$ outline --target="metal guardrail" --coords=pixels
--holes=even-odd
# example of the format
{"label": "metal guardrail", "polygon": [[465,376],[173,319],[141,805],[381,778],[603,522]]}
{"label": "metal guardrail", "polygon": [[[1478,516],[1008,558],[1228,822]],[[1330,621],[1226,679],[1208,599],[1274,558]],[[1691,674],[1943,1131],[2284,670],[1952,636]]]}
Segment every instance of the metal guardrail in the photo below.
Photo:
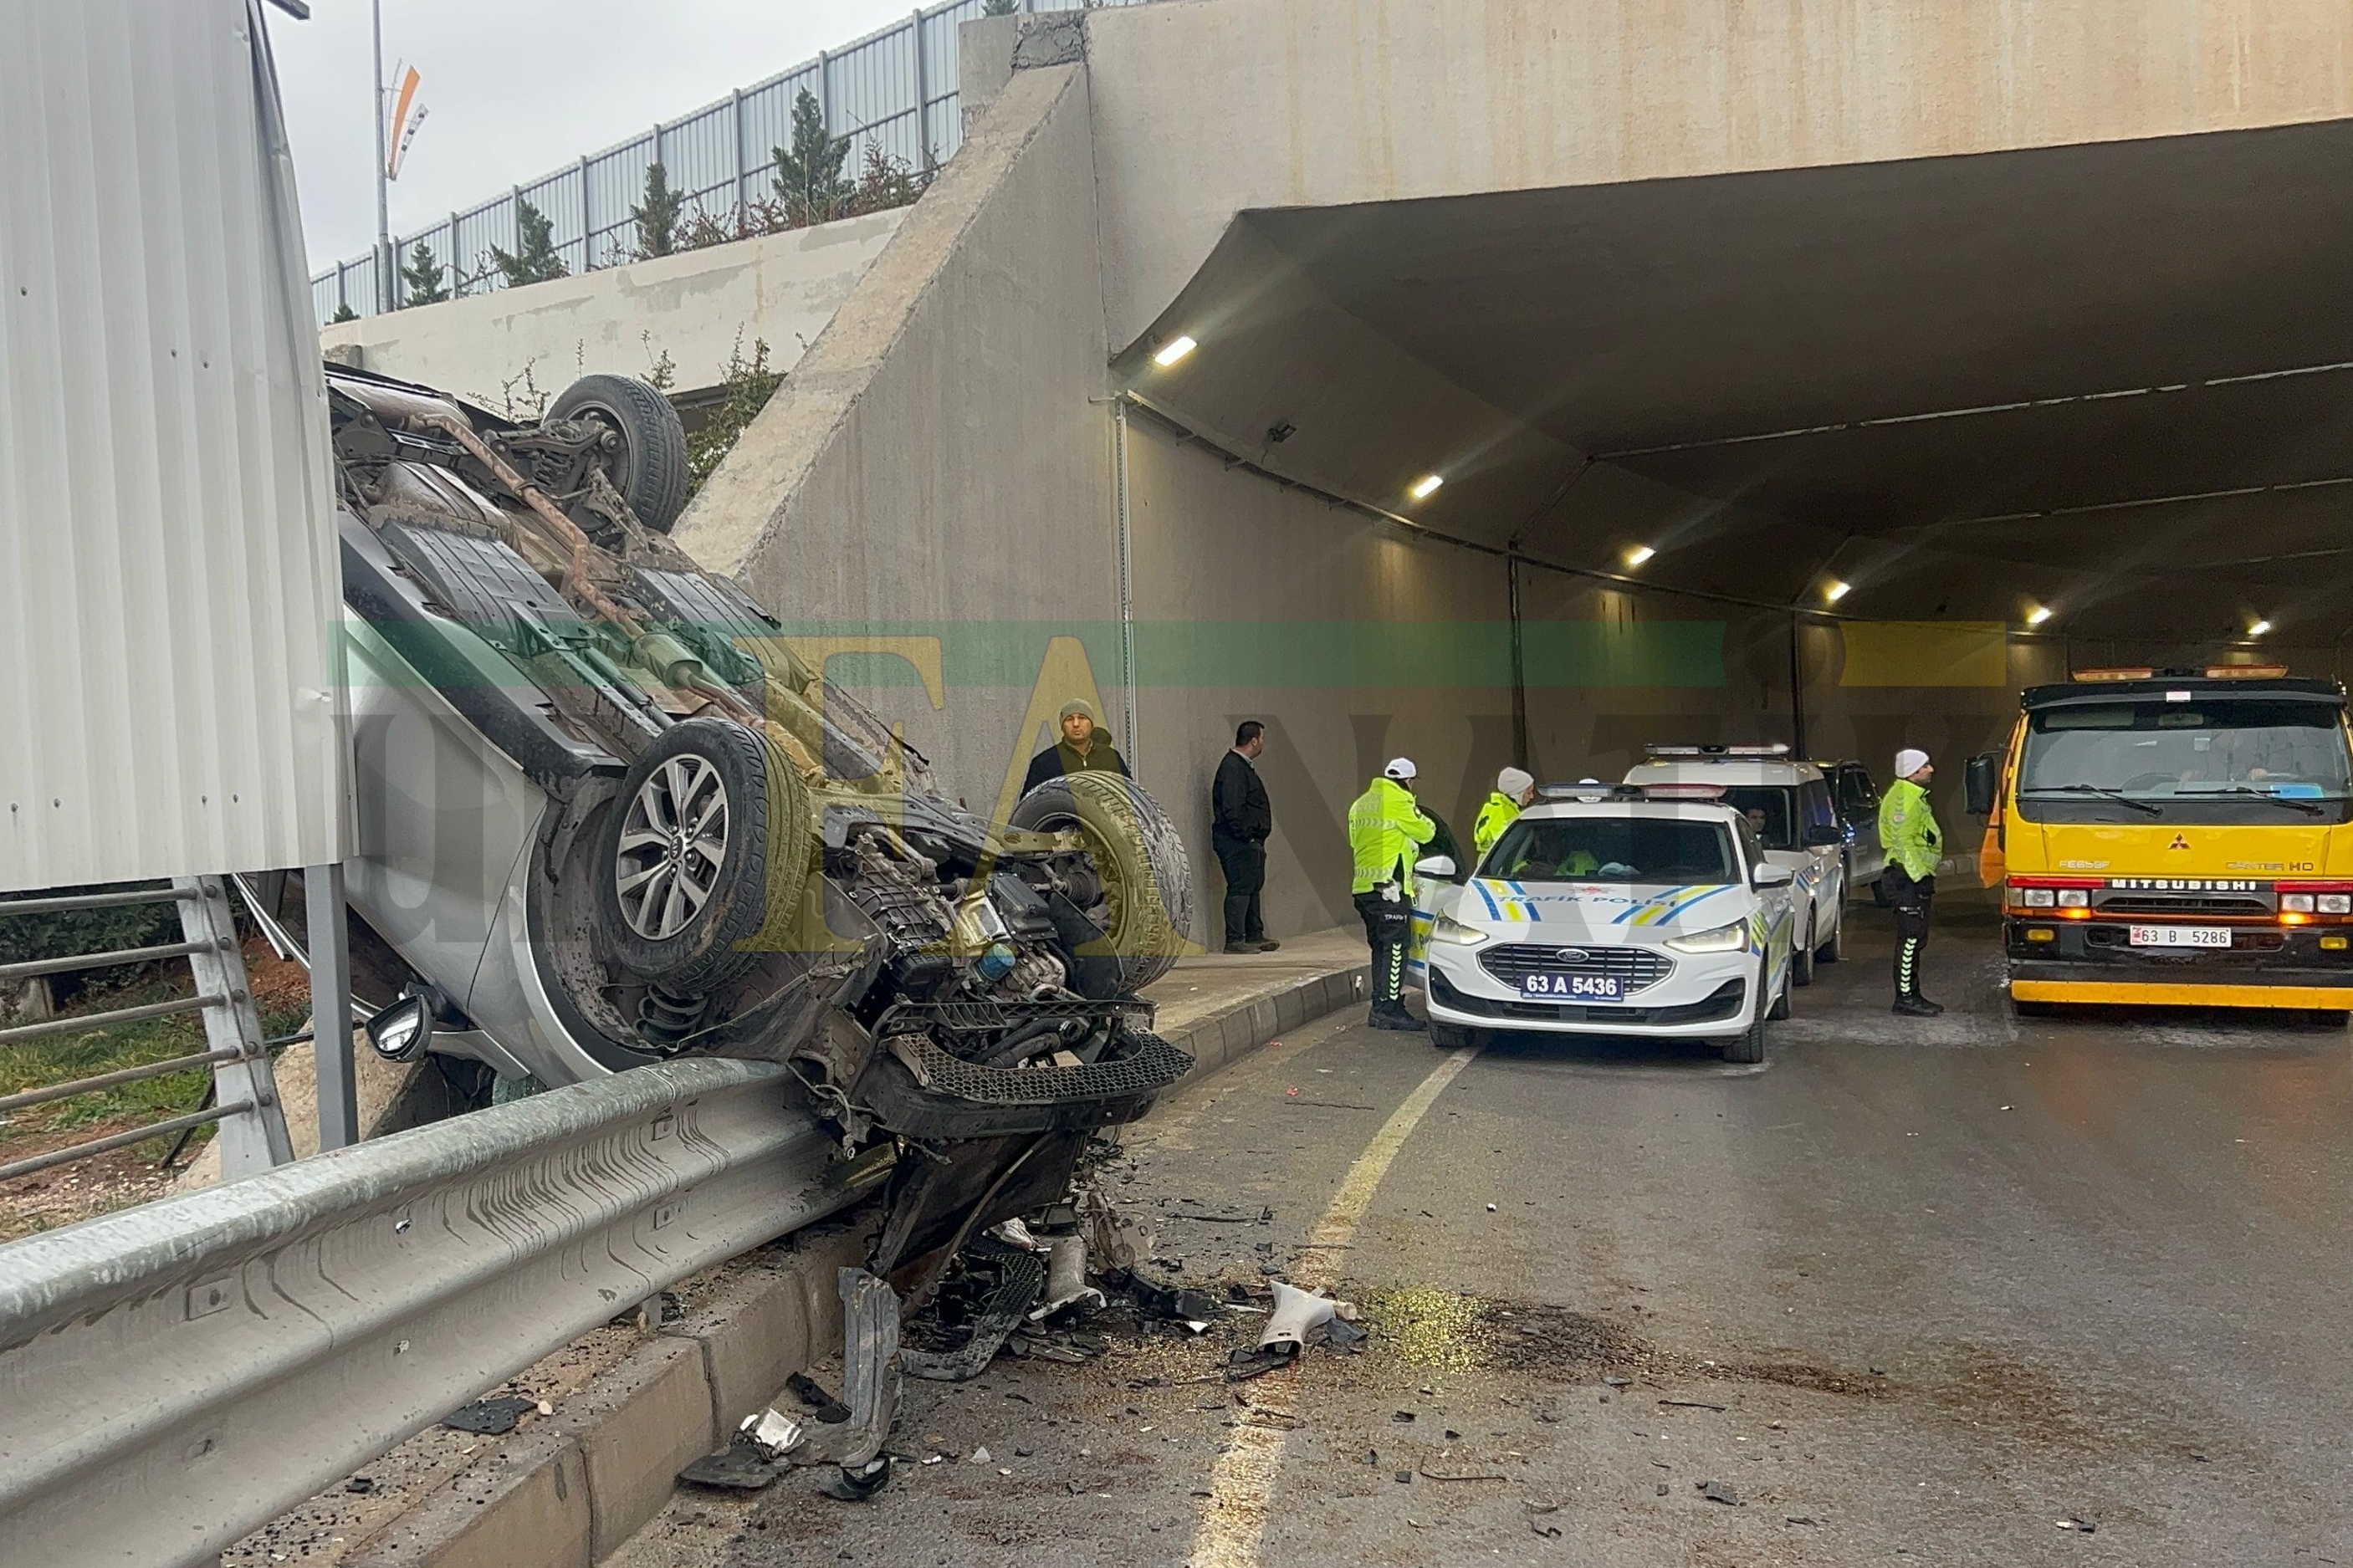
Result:
{"label": "metal guardrail", "polygon": [[786,1076],[770,1064],[704,1059],[649,1067],[331,1152],[219,1188],[182,1194],[0,1247],[0,1563],[194,1565],[542,1357],[684,1276],[850,1205],[888,1170],[887,1152],[845,1163],[818,1125],[788,1105]]}
{"label": "metal guardrail", "polygon": [[218,1122],[224,1179],[237,1179],[292,1160],[290,1137],[222,878],[181,879],[168,887],[0,901],[0,918],[176,902],[185,940],[180,942],[0,964],[0,984],[127,964],[185,957],[194,981],[193,995],[0,1029],[0,1045],[195,1012],[204,1013],[207,1050],[0,1096],[0,1114],[195,1068],[212,1067],[215,1083],[206,1103],[191,1111],[0,1164],[0,1181],[103,1154],[156,1137]]}
{"label": "metal guardrail", "polygon": [[[961,146],[959,26],[984,15],[984,0],[948,0],[837,50],[828,52],[673,121],[394,240],[395,266],[402,266],[421,241],[449,271],[456,294],[480,293],[504,286],[488,259],[491,247],[517,247],[516,201],[528,198],[552,223],[552,242],[573,274],[626,261],[647,166],[659,161],[691,211],[717,218],[766,196],[771,148],[790,142],[793,105],[803,89],[816,100],[829,134],[851,143],[844,174],[855,181],[871,146],[918,173],[944,163]],[[371,250],[312,278],[313,313],[324,324],[342,305],[363,316],[377,313],[377,256]],[[1139,0],[1019,0],[1019,13],[1046,13],[1134,3]]]}

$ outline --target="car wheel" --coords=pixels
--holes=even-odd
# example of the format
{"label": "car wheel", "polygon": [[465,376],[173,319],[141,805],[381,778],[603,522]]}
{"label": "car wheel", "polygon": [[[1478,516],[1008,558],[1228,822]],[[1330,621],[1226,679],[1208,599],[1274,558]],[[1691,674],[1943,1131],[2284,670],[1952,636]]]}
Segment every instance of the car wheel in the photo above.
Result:
{"label": "car wheel", "polygon": [[694,717],[667,730],[630,767],[602,830],[597,900],[600,925],[610,952],[622,965],[673,992],[690,995],[716,987],[750,967],[785,933],[797,915],[808,868],[810,830],[805,785],[792,762],[768,735],[731,721]]}
{"label": "car wheel", "polygon": [[1078,832],[1105,890],[1105,906],[1093,916],[1117,962],[1120,992],[1134,993],[1166,973],[1183,950],[1192,917],[1189,863],[1181,836],[1155,801],[1130,778],[1113,773],[1089,771],[1044,781],[1018,802],[1008,821],[1012,828],[1038,832]]}
{"label": "car wheel", "polygon": [[1743,1064],[1761,1063],[1765,1058],[1766,1009],[1760,1007],[1747,1027],[1740,1034],[1723,1042],[1720,1048],[1723,1059],[1729,1063]]}
{"label": "car wheel", "polygon": [[607,477],[641,523],[657,531],[668,533],[686,502],[689,474],[686,437],[680,414],[660,391],[639,378],[592,374],[575,382],[550,405],[547,419],[583,418],[599,423],[618,437],[618,446],[607,458]]}
{"label": "car wheel", "polygon": [[[1767,1015],[1773,1021],[1786,1020],[1792,1016],[1793,1008],[1792,986],[1786,977],[1784,983]],[[1791,967],[1794,971],[1794,957]]]}
{"label": "car wheel", "polygon": [[1427,1027],[1431,1045],[1439,1049],[1451,1051],[1466,1047],[1472,1044],[1475,1037],[1474,1031],[1470,1027],[1431,1021]]}
{"label": "car wheel", "polygon": [[1840,963],[1843,958],[1843,906],[1834,917],[1832,932],[1814,949],[1814,957],[1820,963]]}
{"label": "car wheel", "polygon": [[2309,1012],[2309,1020],[2314,1026],[2327,1029],[2343,1029],[2353,1017],[2353,1012],[2333,1009],[2316,1009]]}
{"label": "car wheel", "polygon": [[1813,981],[1814,953],[1810,931],[1805,938],[1793,943],[1788,984],[1794,986],[1809,986]]}
{"label": "car wheel", "polygon": [[2053,1018],[2061,1016],[2060,1005],[2048,1002],[2013,999],[2011,1005],[2014,1015],[2020,1018],[2037,1019]]}

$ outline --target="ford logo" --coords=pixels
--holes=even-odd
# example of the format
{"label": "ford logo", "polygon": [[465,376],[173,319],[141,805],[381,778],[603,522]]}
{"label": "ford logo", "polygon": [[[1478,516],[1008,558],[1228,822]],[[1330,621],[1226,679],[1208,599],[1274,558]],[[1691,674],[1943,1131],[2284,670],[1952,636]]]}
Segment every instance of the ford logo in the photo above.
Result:
{"label": "ford logo", "polygon": [[1585,949],[1570,947],[1557,950],[1555,955],[1557,962],[1571,964],[1586,963],[1590,956]]}

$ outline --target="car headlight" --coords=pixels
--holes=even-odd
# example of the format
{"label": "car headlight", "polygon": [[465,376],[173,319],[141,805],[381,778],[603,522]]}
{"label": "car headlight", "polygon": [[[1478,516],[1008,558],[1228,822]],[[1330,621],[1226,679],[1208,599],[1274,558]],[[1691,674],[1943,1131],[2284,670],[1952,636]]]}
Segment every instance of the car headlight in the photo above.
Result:
{"label": "car headlight", "polygon": [[1742,921],[1694,933],[1668,938],[1663,945],[1679,952],[1693,953],[1711,953],[1740,951],[1747,944],[1747,921]]}
{"label": "car headlight", "polygon": [[1491,939],[1491,933],[1470,926],[1447,914],[1441,913],[1435,917],[1431,929],[1432,940],[1465,946],[1476,945]]}

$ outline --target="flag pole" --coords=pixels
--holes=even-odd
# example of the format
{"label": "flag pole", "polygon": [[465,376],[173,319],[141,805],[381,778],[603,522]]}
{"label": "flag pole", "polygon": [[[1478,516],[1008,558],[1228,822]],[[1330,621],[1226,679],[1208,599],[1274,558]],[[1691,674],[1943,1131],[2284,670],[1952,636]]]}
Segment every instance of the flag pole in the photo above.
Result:
{"label": "flag pole", "polygon": [[391,241],[389,230],[385,102],[382,55],[382,0],[373,0],[375,162],[375,172],[378,223],[376,278],[379,312],[388,312],[395,308]]}

